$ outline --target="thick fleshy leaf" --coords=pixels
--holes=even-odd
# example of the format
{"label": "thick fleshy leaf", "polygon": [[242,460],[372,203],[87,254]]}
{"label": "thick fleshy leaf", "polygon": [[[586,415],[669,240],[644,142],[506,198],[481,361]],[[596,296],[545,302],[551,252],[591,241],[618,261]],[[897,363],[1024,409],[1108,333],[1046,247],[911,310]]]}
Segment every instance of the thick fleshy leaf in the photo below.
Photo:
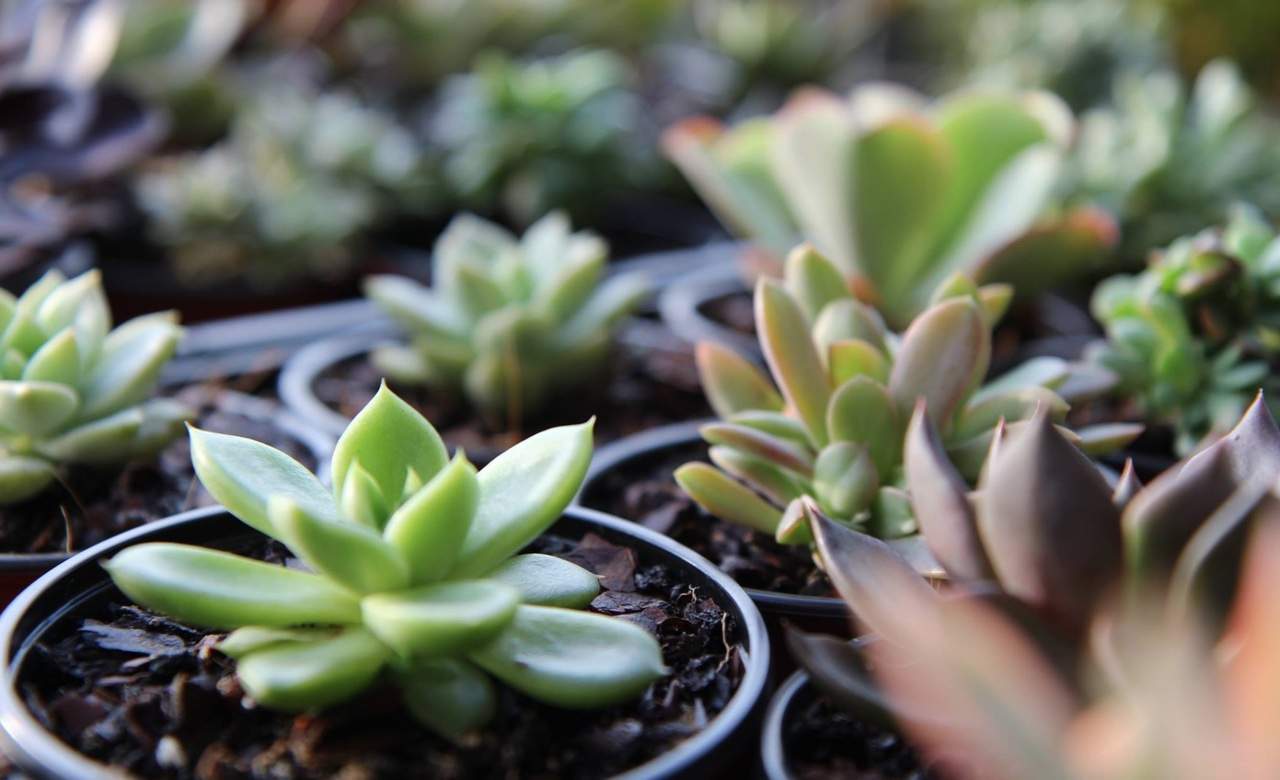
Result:
{"label": "thick fleshy leaf", "polygon": [[249,654],[238,662],[236,673],[251,698],[269,708],[290,711],[319,710],[346,700],[366,689],[378,675],[390,656],[390,651],[365,629],[349,628],[336,636],[311,642],[287,643],[275,645]]}
{"label": "thick fleshy leaf", "polygon": [[807,448],[810,446],[807,430],[802,422],[782,412],[772,412],[751,410],[731,415],[728,422],[748,427]]}
{"label": "thick fleshy leaf", "polygon": [[600,586],[596,576],[580,566],[559,557],[535,553],[514,556],[487,575],[487,579],[509,585],[519,591],[521,603],[534,605],[573,608],[584,608],[600,593]]}
{"label": "thick fleshy leaf", "polygon": [[101,356],[82,384],[83,399],[78,419],[87,420],[97,418],[136,403],[151,394],[165,363],[172,357],[182,336],[181,328],[168,319],[151,315],[144,322],[132,321],[121,326],[106,337]]}
{"label": "thick fleshy leaf", "polygon": [[890,373],[890,365],[883,353],[867,342],[859,340],[836,341],[830,345],[827,352],[827,363],[832,384],[838,387],[859,376],[867,377],[881,384],[887,384]]}
{"label": "thick fleshy leaf", "polygon": [[495,637],[511,620],[520,601],[518,589],[506,584],[487,580],[459,580],[424,586],[409,590],[366,596],[362,602],[364,625],[404,658],[453,656],[479,646]]}
{"label": "thick fleshy leaf", "polygon": [[1025,602],[1044,610],[1072,630],[1083,629],[1101,597],[1115,584],[1124,566],[1119,513],[1111,499],[1111,491],[1093,463],[1057,431],[1043,411],[1021,428],[1011,429],[994,462],[988,465],[978,507],[978,527],[989,559],[1005,591]]}
{"label": "thick fleshy leaf", "polygon": [[850,641],[825,635],[805,633],[787,625],[786,630],[786,646],[791,655],[823,694],[844,711],[858,718],[876,720],[888,725],[892,724],[891,715],[895,707],[883,693],[867,666],[859,649]]}
{"label": "thick fleshy leaf", "polygon": [[805,448],[792,442],[750,427],[731,423],[710,423],[699,427],[700,436],[709,444],[729,447],[754,456],[806,478],[812,476],[814,459],[813,454]]}
{"label": "thick fleshy leaf", "polygon": [[451,302],[439,294],[404,277],[397,275],[376,275],[364,279],[363,286],[364,294],[389,315],[411,331],[447,341],[461,341],[466,339],[467,325],[466,317],[453,309]]}
{"label": "thick fleshy leaf", "polygon": [[382,495],[381,488],[369,473],[356,461],[350,464],[342,488],[338,491],[342,516],[378,531],[383,529],[391,511],[386,498]]}
{"label": "thick fleshy leaf", "polygon": [[22,379],[26,381],[47,382],[62,384],[74,387],[79,379],[81,362],[75,329],[68,326],[44,344],[30,359],[23,371]]}
{"label": "thick fleshy leaf", "polygon": [[810,320],[814,321],[831,302],[851,298],[844,279],[838,269],[809,244],[802,244],[790,252],[785,265],[785,287]]}
{"label": "thick fleshy leaf", "polygon": [[812,331],[815,342],[821,347],[827,349],[836,342],[854,340],[866,341],[882,353],[885,349],[886,328],[879,314],[871,307],[857,300],[846,298],[828,304],[817,318]]}
{"label": "thick fleshy leaf", "polygon": [[213,497],[246,524],[275,538],[282,538],[270,520],[267,503],[272,496],[279,496],[291,499],[315,517],[337,521],[339,516],[328,490],[311,472],[291,457],[265,444],[243,437],[211,432],[192,427],[189,431],[193,466],[201,482]]}
{"label": "thick fleshy leaf", "polygon": [[218,651],[232,658],[238,659],[258,650],[275,645],[290,643],[308,643],[336,636],[342,630],[333,628],[290,628],[255,626],[246,626],[233,631],[216,645]]}
{"label": "thick fleshy leaf", "polygon": [[80,400],[76,392],[70,387],[50,382],[20,381],[0,381],[0,426],[15,433],[42,436],[56,430],[73,416]]}
{"label": "thick fleshy leaf", "polygon": [[1142,490],[1142,485],[1136,474],[1131,458],[1126,458],[1123,468],[1112,493],[1112,500],[1122,512],[1133,499]]}
{"label": "thick fleshy leaf", "polygon": [[1122,449],[1140,436],[1145,427],[1139,423],[1103,423],[1074,429],[1075,437],[1074,444],[1085,453],[1092,456],[1104,455]]}
{"label": "thick fleshy leaf", "polygon": [[[1264,522],[1274,522],[1280,511],[1280,501],[1259,482],[1241,486],[1208,516],[1188,541],[1175,563],[1169,585],[1169,610],[1177,619],[1193,620],[1205,613],[1212,620],[1220,622],[1229,611],[1235,596],[1251,527]],[[1216,624],[1211,627],[1216,632],[1222,627]]]}
{"label": "thick fleshy leaf", "polygon": [[408,564],[411,582],[416,585],[426,584],[443,578],[454,564],[478,507],[480,488],[474,467],[460,453],[428,483],[412,495],[391,517],[383,534]]}
{"label": "thick fleshy leaf", "polygon": [[536,606],[520,606],[508,628],[489,644],[471,653],[472,660],[513,688],[545,703],[570,708],[594,708],[606,706],[633,698],[666,673],[659,645],[653,637],[635,624],[588,612]]}
{"label": "thick fleshy leaf", "polygon": [[822,360],[815,348],[804,313],[781,285],[769,279],[760,279],[755,290],[755,315],[761,346],[772,373],[789,405],[805,424],[814,445],[820,448],[828,442],[825,419],[831,389]]}
{"label": "thick fleshy leaf", "polygon": [[1024,362],[986,383],[973,394],[970,403],[975,404],[1005,393],[1035,387],[1055,389],[1067,379],[1070,373],[1070,366],[1065,360],[1055,357],[1042,356],[1032,358]]}
{"label": "thick fleshy leaf", "polygon": [[674,478],[683,490],[708,513],[722,520],[737,523],[770,534],[774,534],[782,515],[781,510],[765,501],[750,489],[706,463],[688,463],[675,470]]}
{"label": "thick fleshy leaf", "polygon": [[817,506],[807,501],[805,510],[825,568],[840,595],[860,622],[870,630],[904,648],[910,648],[921,636],[921,626],[927,627],[936,622],[939,598],[922,577],[884,542],[840,525],[823,516]]}
{"label": "thick fleshy leaf", "polygon": [[456,264],[454,271],[452,300],[459,301],[472,318],[479,318],[506,305],[506,296],[501,286],[485,270],[470,262]]}
{"label": "thick fleshy leaf", "polygon": [[1272,736],[1280,731],[1280,670],[1274,660],[1280,656],[1280,602],[1274,595],[1280,591],[1280,527],[1273,519],[1258,526],[1247,552],[1238,594],[1231,612],[1223,645],[1237,649],[1224,664],[1222,688],[1228,711],[1239,714],[1235,725],[1243,738],[1239,744],[1247,751],[1246,766],[1280,766],[1280,747]]}
{"label": "thick fleshy leaf", "polygon": [[857,377],[840,386],[832,397],[827,414],[827,426],[833,441],[852,442],[865,445],[883,481],[891,480],[901,461],[903,433],[897,408],[884,386],[866,377]]}
{"label": "thick fleshy leaf", "polygon": [[352,624],[360,622],[359,601],[353,594],[317,575],[194,546],[164,543],[149,543],[126,548],[104,564],[116,586],[138,604],[181,621],[212,628],[234,628],[244,626],[286,627],[313,624]]}
{"label": "thick fleshy leaf", "polygon": [[0,505],[18,503],[39,493],[54,482],[56,474],[51,464],[41,459],[26,456],[6,455],[0,458]]}
{"label": "thick fleshy leaf", "polygon": [[786,545],[809,545],[813,543],[813,538],[805,511],[803,497],[792,500],[786,507],[774,533],[775,539],[778,543]]}
{"label": "thick fleshy leaf", "polygon": [[644,276],[636,274],[623,274],[607,279],[595,289],[594,293],[571,319],[565,322],[558,337],[558,343],[567,348],[572,348],[586,343],[601,334],[608,333],[625,317],[632,313],[651,292],[651,285]]}
{"label": "thick fleshy leaf", "polygon": [[825,447],[818,457],[814,470],[813,487],[819,502],[833,514],[840,517],[852,517],[870,506],[880,487],[880,477],[864,445],[848,442],[836,442]]}
{"label": "thick fleshy leaf", "polygon": [[895,359],[888,390],[904,419],[911,414],[918,399],[924,398],[931,421],[944,432],[954,413],[971,388],[985,373],[990,357],[990,334],[976,305],[971,300],[953,299],[936,305],[916,318],[904,335]]}
{"label": "thick fleshy leaf", "polygon": [[780,506],[785,505],[802,494],[804,489],[800,480],[763,458],[725,446],[712,446],[708,453],[712,462],[725,472],[747,483],[774,503]]}
{"label": "thick fleshy leaf", "polygon": [[398,506],[408,470],[412,469],[424,482],[429,480],[448,463],[448,455],[443,442],[434,428],[422,415],[388,389],[384,382],[378,392],[350,423],[338,441],[332,457],[332,482],[337,489],[345,485],[347,470],[355,459],[376,481],[384,497],[391,506]]}
{"label": "thick fleshy leaf", "polygon": [[71,325],[81,310],[88,308],[106,309],[107,305],[101,284],[101,272],[97,269],[92,269],[54,288],[33,312],[37,323],[46,333],[56,333]]}
{"label": "thick fleshy leaf", "polygon": [[1082,207],[1052,220],[1035,225],[984,258],[973,271],[980,281],[1008,282],[1023,296],[1054,288],[1062,282],[1089,272],[1104,263],[1119,234],[1114,220],[1099,208]]}
{"label": "thick fleshy leaf", "polygon": [[489,722],[497,709],[497,696],[490,678],[471,664],[456,659],[441,658],[417,660],[398,676],[398,684],[406,706],[416,719],[428,728],[452,740],[458,740]]}
{"label": "thick fleshy leaf", "polygon": [[951,576],[961,581],[989,580],[993,572],[978,531],[976,514],[968,496],[968,487],[944,452],[935,430],[922,404],[917,406],[907,431],[904,460],[908,488],[915,518],[931,551]]}
{"label": "thick fleshy leaf", "polygon": [[452,574],[456,577],[484,575],[520,550],[555,522],[578,491],[591,459],[594,418],[584,424],[552,428],[534,435],[501,454],[479,472],[480,499],[475,516]]}
{"label": "thick fleshy leaf", "polygon": [[409,583],[409,566],[396,548],[384,541],[377,531],[360,524],[331,517],[318,517],[289,497],[274,495],[268,501],[268,514],[273,526],[281,535],[287,546],[312,569],[331,580],[357,593],[365,594],[405,588]]}
{"label": "thick fleshy leaf", "polygon": [[[407,345],[397,344],[383,344],[373,348],[369,354],[369,361],[383,377],[408,384],[425,384],[433,380],[443,380],[434,364],[420,351]],[[460,362],[465,363],[469,353],[469,349]]]}
{"label": "thick fleshy leaf", "polygon": [[1055,421],[1062,421],[1069,409],[1069,405],[1051,390],[1040,387],[1028,387],[984,396],[981,400],[968,403],[958,415],[951,433],[955,438],[966,438],[977,435],[992,428],[1002,419],[1012,422],[1030,418],[1041,408]]}
{"label": "thick fleshy leaf", "polygon": [[1208,453],[1215,450],[1224,450],[1233,480],[1240,484],[1256,483],[1271,486],[1280,478],[1280,431],[1266,404],[1260,390],[1253,402],[1232,430],[1205,450],[1188,460],[1187,469],[1199,459],[1209,457]]}
{"label": "thick fleshy leaf", "polygon": [[108,416],[74,428],[60,435],[38,443],[37,448],[41,454],[61,462],[88,463],[104,463],[117,462],[127,458],[133,451],[133,444],[145,420],[142,410],[138,407],[131,407]]}
{"label": "thick fleshy leaf", "polygon": [[696,347],[695,358],[703,390],[712,409],[720,418],[727,418],[737,413],[750,410],[779,411],[783,408],[783,400],[772,384],[757,367],[728,348],[711,342],[701,342]]}
{"label": "thick fleshy leaf", "polygon": [[143,420],[136,432],[129,447],[115,458],[116,462],[141,457],[152,457],[184,433],[186,424],[196,416],[196,412],[188,406],[172,398],[156,397],[143,402],[133,408],[141,412]]}
{"label": "thick fleshy leaf", "polygon": [[578,312],[588,300],[598,285],[607,256],[607,248],[599,239],[593,241],[590,250],[585,245],[572,257],[562,259],[562,267],[558,269],[556,275],[539,294],[539,304],[546,315],[556,322],[565,322]]}

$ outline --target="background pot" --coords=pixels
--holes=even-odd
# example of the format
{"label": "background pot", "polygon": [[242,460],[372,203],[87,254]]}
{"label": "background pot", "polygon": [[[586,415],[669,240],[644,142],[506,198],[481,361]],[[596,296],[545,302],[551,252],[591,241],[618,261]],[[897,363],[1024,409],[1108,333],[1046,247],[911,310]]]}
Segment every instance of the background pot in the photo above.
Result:
{"label": "background pot", "polygon": [[[221,390],[217,396],[219,407],[227,411],[276,426],[303,445],[314,457],[322,474],[326,473],[334,443],[333,439],[307,426],[281,408],[278,403],[229,390]],[[0,553],[0,604],[7,604],[36,579],[76,553],[59,552],[55,553]]]}
{"label": "background pot", "polygon": [[[223,547],[256,534],[219,507],[192,511],[121,534],[81,553],[40,578],[0,615],[0,659],[7,670],[0,684],[0,746],[19,767],[39,777],[73,779],[102,777],[107,768],[75,752],[41,725],[28,709],[19,690],[24,661],[31,646],[58,624],[113,596],[120,597],[99,562],[126,547],[143,542],[162,541]],[[737,691],[724,709],[704,729],[661,756],[625,774],[629,778],[703,777],[725,769],[751,752],[756,724],[765,704],[770,648],[761,616],[743,590],[703,558],[664,537],[617,518],[579,508],[570,508],[550,531],[569,534],[591,531],[614,543],[634,548],[643,562],[660,560],[683,570],[683,580],[703,590],[737,621],[744,650],[745,673]]]}
{"label": "background pot", "polygon": [[691,345],[703,341],[709,341],[726,346],[757,362],[762,360],[759,345],[755,336],[741,331],[715,319],[708,313],[707,308],[719,300],[737,296],[746,296],[749,304],[750,291],[744,280],[737,258],[745,245],[733,242],[721,242],[704,247],[697,266],[664,287],[658,298],[658,310],[665,324],[678,336]]}

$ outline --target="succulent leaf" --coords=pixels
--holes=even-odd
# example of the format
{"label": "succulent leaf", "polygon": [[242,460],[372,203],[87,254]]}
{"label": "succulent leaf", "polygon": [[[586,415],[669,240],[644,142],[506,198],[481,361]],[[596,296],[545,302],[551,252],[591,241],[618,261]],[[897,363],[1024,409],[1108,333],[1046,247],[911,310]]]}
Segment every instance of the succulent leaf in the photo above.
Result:
{"label": "succulent leaf", "polygon": [[407,563],[410,582],[415,585],[423,585],[442,578],[453,566],[466,538],[480,501],[480,484],[474,468],[462,455],[458,455],[422,487],[406,499],[390,517],[383,532],[385,538]]}
{"label": "succulent leaf", "polygon": [[334,486],[345,487],[347,473],[358,453],[361,467],[372,476],[385,500],[394,505],[399,504],[407,473],[411,468],[421,480],[429,480],[446,465],[448,456],[443,442],[433,427],[409,405],[389,390],[384,383],[374,397],[355,417],[339,439],[332,457],[332,477]]}
{"label": "succulent leaf", "polygon": [[406,704],[414,717],[434,731],[454,740],[459,740],[468,733],[484,725],[491,720],[497,709],[497,695],[488,676],[471,664],[456,659],[436,658],[415,660],[408,670],[398,675],[400,687]]}
{"label": "succulent leaf", "polygon": [[727,418],[741,411],[752,410],[779,411],[783,408],[783,400],[777,391],[756,367],[733,351],[712,342],[702,342],[697,345],[695,357],[701,383],[709,403],[718,416]]}
{"label": "succulent leaf", "polygon": [[675,470],[674,478],[683,490],[706,511],[714,516],[770,534],[775,533],[782,516],[781,511],[761,498],[749,488],[705,463],[688,463]]}
{"label": "succulent leaf", "polygon": [[772,373],[788,403],[805,424],[813,443],[820,448],[828,442],[825,418],[830,389],[824,367],[811,339],[808,322],[799,306],[779,284],[762,278],[756,289],[755,308],[761,346]]}
{"label": "succulent leaf", "polygon": [[888,389],[903,418],[909,417],[919,398],[925,399],[927,411],[934,425],[940,426],[950,418],[972,386],[985,372],[990,354],[990,336],[980,312],[971,300],[952,299],[939,304],[914,321],[905,334],[895,359]]}
{"label": "succulent leaf", "polygon": [[277,494],[270,497],[267,506],[272,527],[280,533],[282,539],[312,570],[356,593],[363,594],[402,589],[410,583],[409,565],[399,549],[383,540],[378,532],[362,524],[341,521],[337,516],[318,517],[293,499]]}
{"label": "succulent leaf", "polygon": [[515,555],[490,573],[487,579],[508,585],[518,590],[520,603],[544,606],[571,608],[585,608],[600,592],[599,580],[592,573],[562,558],[538,553]]}
{"label": "succulent leaf", "polygon": [[273,645],[249,654],[237,662],[237,675],[253,699],[268,707],[289,711],[322,709],[350,698],[368,687],[386,663],[389,655],[387,648],[363,628],[350,627],[334,637],[305,642],[292,642]]}
{"label": "succulent leaf", "polygon": [[519,591],[504,583],[485,579],[481,580],[455,580],[409,589],[368,595],[361,602],[363,623],[372,633],[406,659],[456,656],[480,646],[492,639],[509,624],[520,602]]}

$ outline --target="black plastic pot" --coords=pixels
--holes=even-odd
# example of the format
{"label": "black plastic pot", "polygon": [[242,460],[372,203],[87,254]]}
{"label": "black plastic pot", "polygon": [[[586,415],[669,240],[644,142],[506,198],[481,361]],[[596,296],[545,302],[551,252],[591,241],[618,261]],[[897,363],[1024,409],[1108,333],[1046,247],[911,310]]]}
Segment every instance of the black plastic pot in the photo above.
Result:
{"label": "black plastic pot", "polygon": [[[219,391],[219,402],[226,410],[251,418],[267,422],[283,430],[307,448],[315,458],[322,476],[327,472],[334,442],[332,438],[311,428],[292,415],[285,412],[276,402],[228,390]],[[57,553],[0,553],[0,604],[7,604],[26,587],[54,567],[76,554],[61,552]]]}
{"label": "black plastic pot", "polygon": [[[704,444],[698,433],[698,427],[710,421],[702,420],[664,426],[605,445],[597,449],[577,500],[580,505],[590,508],[599,508],[603,500],[603,476],[611,472],[628,467],[642,467],[644,463],[660,459],[672,451]],[[799,595],[746,588],[748,594],[763,614],[776,647],[783,647],[781,634],[783,623],[812,632],[851,637],[852,626],[847,607],[840,598]],[[775,656],[775,670],[790,670],[785,653],[779,651]]]}
{"label": "black plastic pot", "polygon": [[[122,599],[99,563],[126,547],[144,542],[163,541],[226,548],[257,534],[218,507],[185,513],[120,535],[76,555],[41,578],[0,614],[0,655],[6,672],[0,684],[0,746],[17,766],[35,776],[71,780],[105,777],[109,769],[75,752],[40,724],[25,704],[20,691],[27,653],[37,641],[63,623],[98,607],[111,598]],[[613,517],[580,508],[570,508],[551,531],[569,534],[591,532],[636,550],[641,561],[661,561],[684,570],[684,580],[716,600],[737,621],[746,669],[741,684],[724,710],[701,731],[669,752],[623,775],[628,778],[700,778],[731,768],[752,750],[757,722],[766,702],[770,647],[761,616],[742,589],[698,555],[660,535]]]}
{"label": "black plastic pot", "polygon": [[790,676],[775,692],[768,706],[760,738],[760,758],[762,773],[767,780],[795,780],[788,767],[784,734],[785,725],[793,713],[812,702],[816,693],[806,673],[799,671]]}
{"label": "black plastic pot", "polygon": [[715,301],[729,296],[750,294],[736,260],[745,245],[733,242],[721,242],[703,247],[698,265],[664,287],[658,298],[658,308],[663,321],[679,337],[690,344],[708,340],[729,347],[746,357],[759,361],[761,353],[757,339],[716,320],[707,314],[705,308]]}

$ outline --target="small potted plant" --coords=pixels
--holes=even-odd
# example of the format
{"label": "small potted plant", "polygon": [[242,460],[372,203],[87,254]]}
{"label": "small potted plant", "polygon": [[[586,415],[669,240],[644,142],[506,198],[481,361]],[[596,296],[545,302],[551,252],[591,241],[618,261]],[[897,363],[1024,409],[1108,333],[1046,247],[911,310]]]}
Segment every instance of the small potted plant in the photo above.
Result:
{"label": "small potted plant", "polygon": [[175,513],[207,498],[191,492],[193,476],[180,435],[184,421],[198,419],[215,428],[250,425],[290,442],[294,452],[324,453],[329,445],[304,432],[288,431],[287,420],[270,421],[279,408],[264,412],[250,400],[196,386],[165,397],[156,397],[156,386],[165,365],[177,347],[182,332],[171,312],[138,317],[112,329],[110,312],[96,270],[69,280],[52,271],[18,297],[0,293],[0,341],[4,354],[0,394],[0,597],[5,600],[71,553],[131,527]]}
{"label": "small potted plant", "polygon": [[635,273],[602,279],[607,249],[602,239],[588,232],[572,232],[567,218],[553,212],[517,238],[499,226],[470,215],[457,216],[438,240],[432,261],[433,286],[428,288],[400,276],[373,276],[364,283],[368,297],[409,333],[409,343],[393,342],[378,333],[319,342],[298,353],[284,368],[280,395],[297,413],[326,430],[339,432],[388,375],[405,398],[437,421],[449,443],[461,445],[482,461],[518,438],[523,428],[568,422],[589,407],[600,416],[604,441],[668,421],[705,416],[705,405],[697,391],[692,360],[686,353],[641,340],[645,332],[627,326],[627,318],[649,291],[646,280]]}
{"label": "small potted plant", "polygon": [[[180,517],[90,550],[35,585],[1,618],[5,658],[18,651],[34,663],[13,669],[0,696],[6,751],[28,770],[65,777],[91,777],[113,769],[151,776],[253,771],[322,778],[343,771],[405,776],[416,773],[609,775],[627,770],[654,777],[701,770],[731,761],[763,691],[769,654],[761,620],[743,593],[687,551],[611,519],[578,511],[561,518],[590,462],[592,422],[550,429],[528,438],[477,472],[461,453],[450,459],[441,438],[424,418],[384,387],[344,432],[332,455],[332,492],[295,460],[255,440],[191,429],[192,462],[205,487],[226,507]],[[111,730],[109,725],[167,690],[190,702],[143,729]],[[88,707],[89,718],[65,717],[45,703],[75,699]],[[135,678],[118,688],[119,662],[128,656]],[[72,676],[39,662],[65,653]],[[156,643],[169,645],[166,660],[144,649]],[[44,631],[29,631],[34,614],[45,614]],[[81,590],[73,605],[62,597],[67,588]],[[229,512],[250,528],[237,531]]]}
{"label": "small potted plant", "polygon": [[[700,344],[696,354],[703,387],[720,421],[648,435],[649,442],[626,440],[602,452],[581,497],[584,504],[643,522],[663,523],[663,529],[724,567],[752,591],[767,613],[821,614],[842,624],[843,609],[822,572],[812,564],[801,504],[812,498],[840,522],[888,540],[928,577],[943,574],[919,535],[932,518],[913,511],[905,487],[904,451],[912,445],[910,420],[917,399],[926,399],[948,455],[957,462],[966,485],[977,481],[996,433],[1018,427],[1041,407],[1062,423],[1070,403],[1105,391],[1113,380],[1108,372],[1054,358],[1032,360],[983,385],[991,357],[991,328],[1009,302],[1010,290],[1004,285],[977,286],[959,274],[936,290],[932,304],[899,336],[890,332],[874,309],[845,292],[835,267],[811,248],[802,245],[787,258],[785,281],[759,280],[755,300],[760,342],[772,379],[739,355],[712,343]],[[1087,427],[1069,435],[1085,452],[1107,452],[1124,444],[1141,430],[1137,425]]]}
{"label": "small potted plant", "polygon": [[[953,760],[1003,776],[1041,776],[1035,768],[1057,763],[1071,750],[1072,721],[1109,711],[1094,736],[1136,735],[1126,713],[1155,717],[1144,725],[1169,726],[1168,716],[1188,713],[1165,696],[1187,692],[1162,664],[1178,659],[1178,669],[1217,676],[1220,662],[1208,651],[1226,626],[1235,593],[1272,603],[1275,593],[1254,592],[1250,582],[1237,586],[1245,541],[1255,529],[1274,539],[1275,481],[1280,474],[1280,430],[1259,398],[1231,433],[1143,488],[1130,471],[1112,488],[1042,411],[1025,427],[998,436],[977,492],[969,495],[923,415],[906,457],[913,506],[920,517],[930,517],[923,536],[950,577],[941,595],[881,541],[826,518],[815,502],[804,507],[825,568],[861,624],[880,637],[852,645],[834,638],[794,633],[788,643],[819,695],[797,676],[774,703],[763,748],[770,777],[789,777],[817,755],[830,762],[852,757],[867,746],[853,745],[862,723],[873,722],[866,734],[904,727],[935,760],[946,745]],[[1228,633],[1223,647],[1255,649],[1275,628],[1267,627],[1264,635]],[[1112,756],[1087,743],[1085,758],[1128,757],[1126,750]],[[1149,684],[1172,687],[1151,700]],[[1177,750],[1177,741],[1155,740],[1162,750]],[[1196,744],[1217,733],[1211,729],[1196,733]],[[1120,693],[1139,713],[1117,706]],[[1060,764],[1070,778],[1075,763]],[[808,756],[793,751],[807,744]]]}

